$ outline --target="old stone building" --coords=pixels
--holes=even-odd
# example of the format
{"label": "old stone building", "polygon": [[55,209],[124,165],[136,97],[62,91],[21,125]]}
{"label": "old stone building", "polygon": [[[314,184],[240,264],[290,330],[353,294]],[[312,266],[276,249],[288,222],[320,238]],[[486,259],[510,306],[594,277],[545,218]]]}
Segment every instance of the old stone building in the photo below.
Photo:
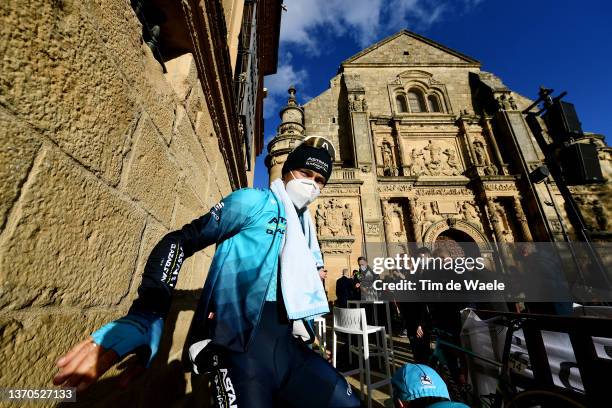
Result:
{"label": "old stone building", "polygon": [[[57,359],[100,326],[125,314],[135,297],[146,260],[154,244],[165,234],[204,214],[231,190],[252,184],[254,158],[263,147],[263,76],[276,72],[282,0],[133,1],[123,0],[79,1],[6,1],[0,3],[0,361],[0,376],[4,387],[50,387]],[[215,248],[209,248],[184,262],[158,356],[148,374],[128,390],[119,390],[116,377],[124,368],[115,366],[90,392],[77,399],[85,406],[167,406],[188,399],[192,389],[180,363],[183,344]]]}
{"label": "old stone building", "polygon": [[[478,61],[417,34],[404,30],[381,41],[342,62],[328,89],[301,107],[297,102],[295,89],[291,89],[288,104],[280,113],[282,121],[277,135],[269,144],[268,166],[271,180],[278,177],[287,152],[304,137],[314,135],[326,137],[336,145],[335,169],[331,180],[311,209],[332,283],[340,276],[342,268],[356,269],[358,256],[376,252],[391,255],[419,246],[434,247],[439,241],[476,242],[485,254],[497,242],[562,240],[573,233],[559,190],[550,177],[543,183],[533,184],[528,174],[542,163],[543,155],[521,111],[533,102],[507,88],[495,74],[481,71]],[[610,185],[571,187],[592,233],[605,240],[609,231]],[[610,179],[611,151],[600,135],[589,134],[580,142],[596,144],[605,177]],[[333,284],[328,286],[331,299],[335,298]],[[544,136],[549,137],[541,120]]]}

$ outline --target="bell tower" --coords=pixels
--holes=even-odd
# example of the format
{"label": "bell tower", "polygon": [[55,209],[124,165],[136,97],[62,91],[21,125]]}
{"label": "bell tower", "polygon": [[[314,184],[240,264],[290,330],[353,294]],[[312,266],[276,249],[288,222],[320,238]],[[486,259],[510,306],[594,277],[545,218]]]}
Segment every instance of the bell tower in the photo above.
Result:
{"label": "bell tower", "polygon": [[296,90],[293,85],[288,89],[289,97],[287,103],[280,111],[281,122],[277,130],[277,135],[267,144],[268,154],[266,158],[265,163],[269,173],[269,182],[281,177],[281,170],[288,153],[294,149],[304,138],[304,109],[297,103],[296,96]]}

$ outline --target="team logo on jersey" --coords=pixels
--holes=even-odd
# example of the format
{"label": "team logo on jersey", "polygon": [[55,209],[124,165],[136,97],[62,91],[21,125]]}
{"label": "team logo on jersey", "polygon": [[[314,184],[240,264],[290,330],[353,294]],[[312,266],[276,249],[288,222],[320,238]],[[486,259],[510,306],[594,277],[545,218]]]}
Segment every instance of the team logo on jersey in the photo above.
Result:
{"label": "team logo on jersey", "polygon": [[426,385],[428,386],[432,385],[432,381],[430,377],[425,374],[422,374],[420,377],[420,381],[422,385]]}
{"label": "team logo on jersey", "polygon": [[282,217],[276,218],[278,217],[272,217],[268,222],[266,226],[266,233],[269,234],[273,235],[277,233],[281,234],[279,235],[284,235],[286,228],[286,219]]}
{"label": "team logo on jersey", "polygon": [[217,204],[211,209],[210,214],[214,217],[216,221],[220,221],[221,211],[222,213],[222,208],[224,207],[224,203],[222,202],[220,202]]}
{"label": "team logo on jersey", "polygon": [[236,393],[231,380],[228,375],[228,369],[220,369],[214,378],[215,385],[216,391],[216,395],[219,407],[230,408],[238,408],[238,405],[236,403],[237,398]]}

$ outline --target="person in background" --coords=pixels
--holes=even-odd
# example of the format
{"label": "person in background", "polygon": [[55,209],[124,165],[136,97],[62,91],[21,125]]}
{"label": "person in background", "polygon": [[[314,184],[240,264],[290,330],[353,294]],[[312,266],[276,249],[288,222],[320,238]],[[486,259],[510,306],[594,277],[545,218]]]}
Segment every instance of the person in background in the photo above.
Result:
{"label": "person in background", "polygon": [[392,378],[393,400],[394,408],[470,408],[462,403],[454,402],[450,401],[450,396],[446,385],[442,379],[434,369],[424,364],[406,364],[395,372]]}
{"label": "person in background", "polygon": [[360,300],[361,298],[361,275],[359,271],[360,270],[353,270],[352,273],[352,277],[353,285],[351,298],[348,300]]}
{"label": "person in background", "polygon": [[[399,306],[404,328],[400,333],[400,337],[408,337],[413,354],[413,358],[416,363],[425,363],[429,360],[431,349],[430,350],[431,334],[431,322],[430,309],[428,303],[424,302],[400,302]],[[432,256],[431,251],[426,247],[419,247],[415,253],[415,257],[428,258]],[[419,279],[424,277],[426,267],[420,266],[413,276]],[[424,265],[423,262],[418,265]]]}
{"label": "person in background", "polygon": [[336,294],[337,298],[336,302],[336,306],[343,308],[348,307],[347,302],[352,299],[354,290],[354,284],[353,280],[348,277],[349,270],[345,268],[342,271],[342,275],[336,282]]}
{"label": "person in background", "polygon": [[377,294],[372,286],[375,279],[375,275],[370,267],[366,258],[362,256],[358,257],[359,271],[361,275],[361,291],[363,300],[377,300]]}
{"label": "person in background", "polygon": [[327,296],[327,289],[325,283],[326,277],[327,279],[328,271],[323,267],[319,267],[318,270],[319,276],[321,280],[324,290]]}

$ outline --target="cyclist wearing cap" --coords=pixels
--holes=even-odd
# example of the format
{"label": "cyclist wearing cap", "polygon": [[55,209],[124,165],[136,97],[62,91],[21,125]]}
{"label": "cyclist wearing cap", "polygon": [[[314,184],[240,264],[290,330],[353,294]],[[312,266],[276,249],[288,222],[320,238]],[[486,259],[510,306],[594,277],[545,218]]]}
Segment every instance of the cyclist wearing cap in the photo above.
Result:
{"label": "cyclist wearing cap", "polygon": [[424,364],[406,364],[395,372],[392,379],[394,408],[470,408],[462,403],[450,401],[449,393],[446,385],[442,379],[434,369]]}
{"label": "cyclist wearing cap", "polygon": [[[147,368],[155,357],[174,288],[184,259],[212,244],[217,246],[187,340],[194,373],[212,373],[217,406],[258,408],[287,407],[359,407],[359,402],[345,379],[326,361],[307,346],[315,339],[309,320],[329,312],[323,285],[316,269],[324,264],[307,206],[315,200],[331,175],[334,153],[330,143],[322,138],[306,140],[289,154],[282,170],[282,178],[273,181],[269,190],[241,189],[230,194],[203,216],[164,237],[153,249],[146,264],[138,294],[127,315],[102,327],[60,359],[57,364],[60,370],[53,380],[56,385],[77,386],[78,391],[85,389],[120,359],[135,350]],[[126,371],[122,380],[124,385],[143,371],[142,367]]]}

